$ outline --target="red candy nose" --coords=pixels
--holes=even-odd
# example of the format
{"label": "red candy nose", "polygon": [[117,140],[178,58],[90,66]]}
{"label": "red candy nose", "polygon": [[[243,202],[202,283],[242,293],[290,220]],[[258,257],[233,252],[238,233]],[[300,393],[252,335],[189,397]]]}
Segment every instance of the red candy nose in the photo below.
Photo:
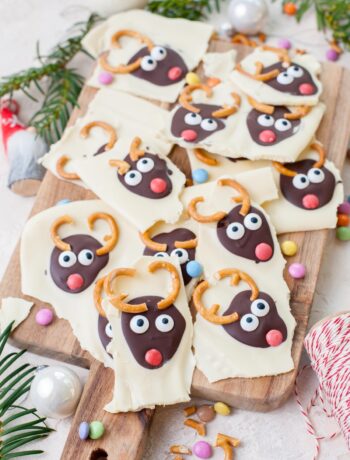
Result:
{"label": "red candy nose", "polygon": [[264,130],[260,132],[259,136],[259,140],[262,142],[267,143],[271,143],[275,141],[276,139],[276,134],[271,130]]}
{"label": "red candy nose", "polygon": [[82,276],[79,274],[75,273],[70,275],[67,280],[66,283],[69,289],[73,291],[74,290],[80,289],[83,285],[84,284],[84,280]]}
{"label": "red candy nose", "polygon": [[160,178],[155,178],[150,182],[150,186],[151,190],[155,193],[162,193],[166,190],[167,186],[167,184],[165,180]]}
{"label": "red candy nose", "polygon": [[188,129],[181,132],[181,136],[185,141],[190,142],[194,141],[197,139],[197,135],[196,131],[189,129]]}
{"label": "red candy nose", "polygon": [[307,194],[309,195],[305,195],[302,200],[302,205],[303,203],[304,208],[309,209],[314,209],[318,208],[319,204],[319,199],[316,195],[312,194]]}
{"label": "red candy nose", "polygon": [[278,346],[283,342],[283,337],[282,333],[278,330],[270,330],[266,335],[266,340],[268,344],[269,345],[273,347]]}
{"label": "red candy nose", "polygon": [[257,258],[261,261],[266,261],[270,259],[272,255],[273,251],[271,246],[269,244],[265,243],[261,243],[257,245],[255,249],[255,254]]}
{"label": "red candy nose", "polygon": [[314,85],[313,85],[309,83],[304,83],[299,86],[299,92],[303,95],[309,95],[313,94],[315,89]]}
{"label": "red candy nose", "polygon": [[163,357],[160,351],[156,349],[149,349],[145,354],[145,360],[149,365],[154,366],[158,366],[162,363],[163,359]]}
{"label": "red candy nose", "polygon": [[183,73],[181,68],[177,66],[170,68],[168,72],[168,78],[173,81],[176,80],[181,77],[182,73]]}

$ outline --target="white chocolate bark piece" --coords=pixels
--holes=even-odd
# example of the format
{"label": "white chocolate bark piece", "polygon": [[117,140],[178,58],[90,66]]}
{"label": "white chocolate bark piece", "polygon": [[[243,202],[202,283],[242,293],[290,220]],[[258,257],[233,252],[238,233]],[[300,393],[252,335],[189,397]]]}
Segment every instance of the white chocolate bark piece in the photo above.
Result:
{"label": "white chocolate bark piece", "polygon": [[226,80],[229,78],[232,71],[236,63],[237,51],[235,50],[231,50],[224,52],[209,52],[205,54],[202,60],[203,64],[203,70],[206,77],[211,78],[218,78],[222,80]]}
{"label": "white chocolate bark piece", "polygon": [[[130,151],[130,147],[134,137],[129,137],[126,132],[117,143],[114,148],[104,154],[91,158],[87,161],[79,160],[74,162],[75,169],[83,180],[96,195],[119,212],[140,231],[144,231],[160,220],[170,223],[176,223],[182,212],[182,206],[179,197],[186,180],[185,175],[165,156],[161,154],[161,150],[154,149],[155,142],[144,137],[139,148],[145,150],[145,155],[139,159],[136,165],[129,162],[129,170],[123,174],[119,174],[118,166],[111,166],[110,161],[125,161]],[[155,192],[153,183],[162,187],[163,192]],[[148,163],[143,166],[142,161],[146,159]]]}
{"label": "white chocolate bark piece", "polygon": [[[174,102],[184,84],[186,73],[196,67],[205,53],[211,36],[213,32],[213,27],[207,24],[180,19],[171,19],[140,10],[133,10],[115,15],[93,30],[83,39],[83,46],[96,58],[104,52],[108,52],[108,63],[113,67],[127,64],[141,49],[145,48],[145,44],[134,37],[122,37],[120,41],[121,47],[111,46],[111,36],[121,30],[130,30],[141,34],[151,40],[154,47],[162,47],[167,53],[165,57],[157,55],[157,50],[145,52],[144,56],[148,56],[153,63],[143,65],[143,74],[147,79],[137,77],[133,73],[113,73],[113,80],[108,86],[113,89],[117,89],[145,97],[167,102]],[[104,86],[100,83],[99,76],[104,71],[99,61],[93,74],[88,82],[89,86],[99,87]],[[178,66],[182,71],[178,78],[172,80],[168,78],[168,70]],[[163,85],[153,83],[161,78]]]}
{"label": "white chocolate bark piece", "polygon": [[[190,400],[189,392],[195,364],[191,349],[193,329],[192,320],[184,287],[181,281],[178,296],[171,306],[162,310],[157,309],[155,301],[167,297],[172,288],[172,280],[169,272],[163,268],[150,273],[148,268],[151,263],[160,260],[152,257],[143,257],[132,267],[136,269],[134,277],[122,276],[116,279],[113,288],[118,293],[128,293],[124,302],[129,302],[146,296],[148,311],[138,314],[121,312],[109,303],[105,303],[105,309],[113,330],[114,338],[110,345],[109,350],[114,359],[115,383],[113,399],[104,409],[113,413],[119,412],[138,411],[144,408],[153,408],[157,405],[167,405]],[[181,279],[180,269],[176,258],[167,259],[176,268]],[[148,357],[147,352],[153,348],[153,357]],[[151,295],[159,298],[152,301]],[[160,361],[153,360],[160,357]],[[166,315],[159,319],[160,315]],[[142,298],[140,302],[146,301]]]}
{"label": "white chocolate bark piece", "polygon": [[31,309],[34,304],[33,303],[20,298],[11,297],[7,297],[2,299],[1,303],[0,314],[0,331],[3,332],[6,327],[12,322],[15,321],[12,327],[12,331],[21,323],[26,319],[29,314]]}
{"label": "white chocolate bark piece", "polygon": [[[102,342],[108,342],[108,336],[104,333],[107,325],[99,324],[99,315],[94,305],[93,296],[94,285],[96,280],[118,266],[132,264],[140,254],[141,246],[137,232],[122,216],[100,200],[88,200],[68,203],[50,208],[36,215],[27,222],[22,235],[20,256],[22,292],[52,305],[58,317],[68,320],[82,348],[90,352],[93,357],[110,366],[110,358],[106,352]],[[104,237],[111,233],[108,223],[103,220],[96,220],[92,231],[88,225],[88,217],[95,213],[106,213],[113,217],[118,227],[118,238],[116,246],[109,252],[108,256],[97,256],[94,250],[98,246],[106,244]],[[51,227],[56,220],[64,216],[69,216],[75,221],[71,224],[65,224],[60,226],[57,232],[61,239],[68,238],[72,245],[74,254],[65,254],[69,256],[65,262],[63,252],[57,249],[50,234]],[[71,274],[82,276],[84,283],[81,291],[68,288],[68,280]],[[93,260],[90,264],[88,253],[82,249],[93,249]],[[100,336],[98,327],[103,328]],[[52,275],[55,271],[55,281]]]}
{"label": "white chocolate bark piece", "polygon": [[[258,299],[262,297],[261,293],[267,294],[271,298],[263,297],[263,301],[268,301],[268,313],[259,311],[250,299],[246,299],[239,311],[239,319],[233,330],[232,336],[224,326],[210,322],[197,312],[194,328],[194,344],[196,363],[197,367],[202,371],[209,381],[213,382],[227,378],[241,377],[249,378],[280,374],[291,371],[294,367],[291,351],[294,331],[296,323],[290,311],[288,297],[285,290],[275,277],[270,276],[264,281],[256,282],[259,292]],[[230,284],[230,278],[226,278],[219,281],[213,277],[209,279],[209,287],[202,297],[203,305],[208,308],[215,304],[219,304],[220,308],[217,314],[221,316],[232,312],[226,312],[238,294],[244,291],[250,291],[250,287],[242,281],[236,286]],[[283,331],[284,341],[277,346],[268,346],[265,336],[270,330],[279,332]],[[262,316],[257,317],[256,312]]]}
{"label": "white chocolate bark piece", "polygon": [[[232,73],[231,77],[233,82],[245,93],[262,103],[274,105],[315,105],[319,100],[320,95],[322,92],[322,85],[318,77],[320,73],[321,69],[320,63],[310,54],[296,54],[291,57],[291,65],[280,66],[278,76],[266,81],[258,80],[236,69]],[[272,51],[264,50],[263,47],[259,47],[243,59],[239,64],[243,71],[251,75],[255,74],[257,69],[256,62],[261,63],[263,67],[261,73],[266,73],[270,71],[270,66],[280,63],[284,64],[277,53]],[[312,85],[306,89],[301,92],[300,87],[301,84]],[[271,82],[277,82],[273,83],[274,87],[270,86]],[[292,68],[294,65],[301,67],[296,68]],[[313,87],[313,91],[311,93],[311,87]]]}
{"label": "white chocolate bark piece", "polygon": [[[81,134],[82,128],[92,122],[101,122],[106,123],[114,130],[117,140],[127,133],[135,133],[135,136],[144,134],[148,137],[150,142],[159,136],[159,128],[163,123],[164,118],[169,112],[154,104],[126,93],[104,89],[98,91],[90,103],[86,114],[78,119],[73,126],[66,128],[62,137],[58,142],[52,145],[48,154],[43,157],[42,164],[56,176],[63,179],[57,172],[57,161],[64,155],[70,159],[64,169],[69,173],[76,173],[73,162],[77,159],[87,159],[92,157],[110,141],[110,134],[104,129],[100,127],[93,127],[85,138]],[[159,139],[153,143],[162,153],[167,154],[171,148],[171,144]],[[74,184],[84,185],[81,180],[73,180]],[[98,154],[104,155],[104,152]]]}

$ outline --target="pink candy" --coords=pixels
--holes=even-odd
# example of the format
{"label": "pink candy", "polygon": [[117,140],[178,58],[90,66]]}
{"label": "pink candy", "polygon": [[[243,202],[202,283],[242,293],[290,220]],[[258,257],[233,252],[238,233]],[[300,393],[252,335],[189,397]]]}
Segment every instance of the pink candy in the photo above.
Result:
{"label": "pink candy", "polygon": [[278,346],[282,343],[283,339],[283,337],[282,333],[278,330],[270,330],[266,335],[266,340],[268,344],[272,347],[274,347]]}
{"label": "pink candy", "polygon": [[107,72],[101,72],[98,77],[98,81],[103,85],[108,85],[112,83],[113,79],[113,75]]}
{"label": "pink candy", "polygon": [[319,204],[319,199],[316,195],[312,194],[308,194],[304,196],[302,200],[302,205],[303,203],[304,208],[309,209],[314,209],[318,208]]}
{"label": "pink candy", "polygon": [[290,275],[295,279],[299,279],[304,278],[306,273],[306,269],[304,265],[300,263],[294,263],[290,265],[288,269]]}
{"label": "pink candy", "polygon": [[277,46],[280,48],[286,49],[289,50],[292,46],[291,41],[285,38],[282,38],[278,40]]}
{"label": "pink candy", "polygon": [[275,141],[276,139],[276,134],[271,130],[264,130],[260,132],[259,136],[259,140],[262,142],[267,143],[271,143]]}
{"label": "pink candy", "polygon": [[54,316],[52,310],[51,310],[47,308],[41,308],[36,314],[35,319],[38,325],[46,326],[49,325],[53,320]]}
{"label": "pink candy", "polygon": [[327,50],[326,55],[326,59],[330,61],[337,61],[339,58],[339,53],[337,53],[337,51],[331,48]]}
{"label": "pink candy", "polygon": [[199,458],[206,459],[210,458],[212,455],[212,448],[210,444],[205,441],[199,441],[194,444],[192,449],[194,454]]}
{"label": "pink candy", "polygon": [[338,213],[343,214],[350,215],[350,203],[347,201],[346,201],[339,205],[338,209]]}
{"label": "pink candy", "polygon": [[165,180],[161,178],[154,178],[150,183],[150,187],[153,192],[156,193],[162,193],[166,190],[167,186],[167,184]]}
{"label": "pink candy", "polygon": [[257,245],[255,249],[255,254],[257,258],[261,261],[266,261],[270,259],[272,255],[273,251],[271,246],[269,244],[265,243],[261,243]]}

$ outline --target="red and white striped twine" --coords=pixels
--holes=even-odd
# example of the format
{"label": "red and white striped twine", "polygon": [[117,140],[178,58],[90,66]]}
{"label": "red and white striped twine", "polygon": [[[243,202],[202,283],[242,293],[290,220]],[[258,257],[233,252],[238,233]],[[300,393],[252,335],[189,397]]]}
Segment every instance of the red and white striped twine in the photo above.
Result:
{"label": "red and white striped twine", "polygon": [[319,456],[321,440],[334,438],[340,431],[324,436],[318,436],[309,415],[311,410],[319,399],[323,410],[328,417],[334,417],[338,424],[345,438],[348,447],[350,450],[350,312],[324,321],[318,326],[314,327],[305,338],[304,344],[311,361],[311,366],[318,378],[319,385],[306,408],[301,401],[299,391],[299,378],[309,366],[304,366],[299,372],[295,384],[295,397],[305,421],[308,433],[314,438],[315,447],[313,460],[316,460]]}

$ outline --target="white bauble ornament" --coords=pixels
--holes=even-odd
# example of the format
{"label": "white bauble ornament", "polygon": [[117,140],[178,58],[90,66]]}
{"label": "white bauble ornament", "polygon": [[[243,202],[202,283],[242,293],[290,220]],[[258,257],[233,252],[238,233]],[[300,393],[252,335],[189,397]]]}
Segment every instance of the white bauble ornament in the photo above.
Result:
{"label": "white bauble ornament", "polygon": [[229,37],[233,35],[233,28],[231,24],[231,23],[226,21],[219,25],[218,31],[219,35],[226,37]]}
{"label": "white bauble ornament", "polygon": [[73,414],[79,401],[82,391],[82,385],[79,378],[75,372],[64,366],[42,366],[37,372],[32,382],[30,390],[30,396],[32,404],[37,410],[40,415],[58,419],[65,418]]}
{"label": "white bauble ornament", "polygon": [[255,34],[261,31],[265,24],[268,13],[268,9],[265,0],[231,0],[228,9],[228,18],[234,29],[238,32],[246,34]]}

